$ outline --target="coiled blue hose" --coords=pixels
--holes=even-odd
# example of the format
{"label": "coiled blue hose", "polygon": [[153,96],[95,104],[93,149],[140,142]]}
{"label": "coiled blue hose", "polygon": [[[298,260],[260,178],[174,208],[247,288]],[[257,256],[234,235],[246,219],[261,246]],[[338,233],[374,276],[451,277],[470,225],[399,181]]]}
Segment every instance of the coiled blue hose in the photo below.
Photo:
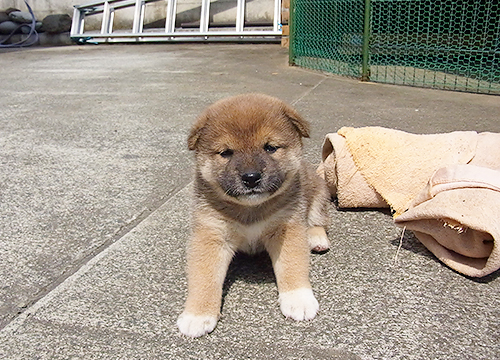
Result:
{"label": "coiled blue hose", "polygon": [[[39,37],[37,32],[35,28],[36,24],[36,20],[33,12],[27,1],[28,0],[24,0],[30,14],[31,14],[32,18],[31,24],[21,24],[14,29],[7,37],[0,42],[0,48],[6,48],[25,47],[30,46],[38,42]],[[18,30],[23,27],[29,27],[30,31],[26,38],[16,43],[10,44],[5,44]],[[30,41],[29,40],[34,34],[34,39]]]}

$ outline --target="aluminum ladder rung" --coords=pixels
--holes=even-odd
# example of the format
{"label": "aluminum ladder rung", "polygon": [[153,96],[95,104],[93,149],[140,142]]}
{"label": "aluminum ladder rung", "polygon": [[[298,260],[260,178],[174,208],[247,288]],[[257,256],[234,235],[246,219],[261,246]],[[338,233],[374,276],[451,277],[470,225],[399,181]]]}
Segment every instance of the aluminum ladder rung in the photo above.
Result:
{"label": "aluminum ladder rung", "polygon": [[[207,32],[209,27],[209,18],[210,0],[202,0],[201,10],[200,17],[200,33]],[[172,1],[176,1],[174,0],[169,0]]]}
{"label": "aluminum ladder rung", "polygon": [[136,0],[134,12],[134,17],[133,21],[132,32],[135,34],[142,33],[144,20],[145,10],[146,3],[142,0]]}
{"label": "aluminum ladder rung", "polygon": [[244,30],[245,7],[245,0],[237,0],[237,8],[236,27],[236,32],[243,32]]}

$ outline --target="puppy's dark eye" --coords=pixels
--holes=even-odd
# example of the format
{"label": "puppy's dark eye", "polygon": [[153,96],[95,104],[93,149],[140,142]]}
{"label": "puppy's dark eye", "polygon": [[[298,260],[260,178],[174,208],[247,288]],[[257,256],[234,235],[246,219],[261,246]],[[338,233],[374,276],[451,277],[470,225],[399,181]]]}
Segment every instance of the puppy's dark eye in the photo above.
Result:
{"label": "puppy's dark eye", "polygon": [[230,149],[227,149],[223,151],[218,154],[224,158],[228,158],[232,156],[234,152],[234,151]]}
{"label": "puppy's dark eye", "polygon": [[271,154],[276,152],[279,147],[270,145],[271,144],[267,144],[265,145],[264,146],[264,150],[269,153]]}

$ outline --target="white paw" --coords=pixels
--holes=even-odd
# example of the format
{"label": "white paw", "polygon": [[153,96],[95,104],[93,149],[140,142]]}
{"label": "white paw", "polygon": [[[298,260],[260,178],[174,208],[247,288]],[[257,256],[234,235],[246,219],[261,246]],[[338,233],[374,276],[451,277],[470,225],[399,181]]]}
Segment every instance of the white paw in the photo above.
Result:
{"label": "white paw", "polygon": [[285,317],[289,317],[297,321],[313,319],[319,309],[319,305],[310,288],[299,288],[291,291],[280,293],[279,296],[280,307],[282,312]]}
{"label": "white paw", "polygon": [[311,251],[322,252],[328,250],[330,247],[330,243],[325,231],[323,227],[313,227],[308,229],[308,241]]}
{"label": "white paw", "polygon": [[181,333],[188,336],[193,337],[199,337],[211,332],[215,327],[217,323],[217,317],[208,315],[194,315],[189,313],[183,312],[179,317],[177,321],[177,325]]}

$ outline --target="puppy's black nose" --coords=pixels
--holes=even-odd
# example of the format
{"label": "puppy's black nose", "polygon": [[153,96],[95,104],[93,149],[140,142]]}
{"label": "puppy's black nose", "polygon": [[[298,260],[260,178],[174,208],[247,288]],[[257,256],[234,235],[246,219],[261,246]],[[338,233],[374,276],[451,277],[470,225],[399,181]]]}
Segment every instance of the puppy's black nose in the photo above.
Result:
{"label": "puppy's black nose", "polygon": [[261,174],[258,172],[252,172],[250,173],[246,173],[242,175],[242,181],[245,186],[249,188],[254,188],[260,183],[261,179]]}

